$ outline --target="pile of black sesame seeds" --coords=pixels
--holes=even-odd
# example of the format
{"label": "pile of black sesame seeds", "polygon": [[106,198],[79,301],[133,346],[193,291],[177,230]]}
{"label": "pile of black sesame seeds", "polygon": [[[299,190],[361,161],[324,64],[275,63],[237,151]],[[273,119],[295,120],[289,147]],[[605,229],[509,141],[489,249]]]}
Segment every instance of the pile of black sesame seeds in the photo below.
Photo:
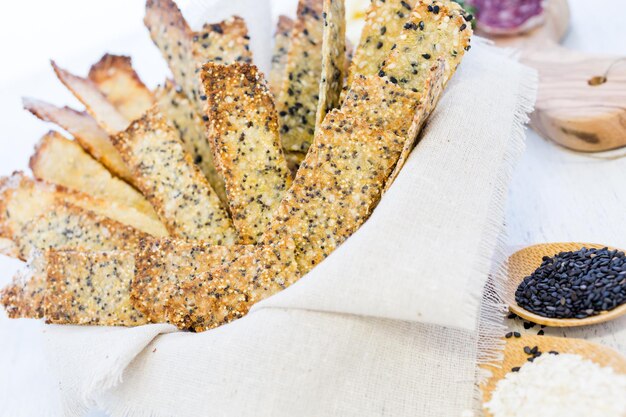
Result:
{"label": "pile of black sesame seeds", "polygon": [[522,281],[516,291],[515,298],[518,305],[529,311],[541,316],[551,318],[574,318],[581,319],[614,309],[626,302],[626,258],[624,252],[616,250],[583,248],[574,252],[562,252],[552,257],[544,257],[541,266]]}

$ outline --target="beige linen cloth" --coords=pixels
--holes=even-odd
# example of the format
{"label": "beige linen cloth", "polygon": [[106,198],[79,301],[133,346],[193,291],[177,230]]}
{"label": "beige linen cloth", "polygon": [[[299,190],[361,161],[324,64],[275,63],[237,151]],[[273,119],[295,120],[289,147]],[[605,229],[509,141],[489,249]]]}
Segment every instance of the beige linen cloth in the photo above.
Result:
{"label": "beige linen cloth", "polygon": [[[523,150],[524,126],[535,99],[536,73],[511,59],[508,53],[476,41],[449,85],[406,166],[365,225],[328,258],[295,285],[257,305],[244,319],[202,334],[178,332],[170,325],[154,325],[131,329],[63,326],[46,326],[43,336],[50,374],[55,382],[48,395],[9,413],[0,406],[0,416],[83,416],[89,408],[97,406],[115,417],[275,416],[358,416],[467,417],[479,414],[476,383],[482,376],[477,364],[497,358],[503,308],[497,297],[504,201],[513,166]],[[0,391],[9,399],[12,387],[6,377]],[[20,373],[18,361],[9,372]],[[39,408],[37,415],[26,410]]]}

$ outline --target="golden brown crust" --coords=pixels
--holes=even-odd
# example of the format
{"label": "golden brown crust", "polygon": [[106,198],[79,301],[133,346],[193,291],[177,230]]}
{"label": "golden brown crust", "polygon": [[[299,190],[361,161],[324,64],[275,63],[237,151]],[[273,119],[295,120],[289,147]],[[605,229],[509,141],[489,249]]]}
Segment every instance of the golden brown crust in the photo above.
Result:
{"label": "golden brown crust", "polygon": [[108,101],[106,97],[91,80],[74,75],[58,66],[53,60],[51,64],[59,80],[73,93],[75,97],[85,105],[87,111],[108,134],[114,134],[125,129],[128,125],[129,121]]}
{"label": "golden brown crust", "polygon": [[212,151],[208,139],[205,125],[195,107],[179,87],[168,80],[156,93],[158,106],[161,111],[177,130],[186,150],[192,157],[195,163],[204,174],[224,205],[227,205],[224,181],[218,173],[213,160]]}
{"label": "golden brown crust", "polygon": [[35,148],[35,152],[31,157],[29,166],[35,178],[63,186],[69,189],[88,194],[100,199],[105,199],[135,210],[156,221],[158,216],[148,201],[135,189],[123,181],[111,175],[109,171],[86,153],[77,143],[66,138],[55,132],[50,132],[43,136]]}
{"label": "golden brown crust", "polygon": [[240,243],[247,244],[256,243],[268,225],[274,212],[291,182],[291,176],[284,157],[278,131],[278,120],[272,96],[261,73],[254,65],[237,63],[229,65],[207,63],[203,68],[202,77],[207,98],[207,113],[209,120],[209,135],[218,165],[225,181],[228,201],[234,224],[239,234]]}
{"label": "golden brown crust", "polygon": [[327,113],[333,109],[338,108],[340,104],[340,97],[346,72],[346,27],[345,4],[344,0],[324,0],[323,11],[323,35],[321,73],[321,77],[319,83],[319,99],[317,107],[315,125],[316,131],[321,125],[323,120]]}
{"label": "golden brown crust", "polygon": [[323,0],[300,0],[298,7],[297,17],[291,37],[291,44],[287,59],[284,81],[277,98],[276,105],[279,113],[281,129],[281,138],[283,146],[286,151],[295,151],[305,153],[313,141],[315,130],[316,115],[319,98],[319,86],[322,68],[323,10]]}
{"label": "golden brown crust", "polygon": [[170,299],[167,304],[167,312],[170,322],[182,329],[188,329],[198,332],[214,328],[242,317],[248,312],[252,305],[286,288],[299,279],[300,275],[294,257],[294,243],[289,240],[270,245],[249,247],[248,251],[229,264],[215,268],[209,272],[199,274],[180,285],[181,296]]}
{"label": "golden brown crust", "polygon": [[97,63],[92,66],[89,72],[88,77],[125,118],[129,120],[134,120],[142,116],[145,111],[153,105],[154,101],[154,97],[151,92],[141,80],[132,66],[132,61],[130,57],[117,55],[105,54]]}
{"label": "golden brown crust", "polygon": [[176,130],[162,116],[154,106],[140,119],[132,123],[128,129],[113,138],[114,144],[135,176],[137,186],[151,203],[172,236],[185,238],[206,240],[218,244],[232,244],[236,239],[236,235],[226,211],[205,177],[186,152]]}
{"label": "golden brown crust", "polygon": [[134,255],[129,252],[96,252],[56,251],[47,252],[47,275],[44,302],[44,313],[47,323],[84,325],[123,326],[136,326],[148,324],[149,320],[132,306],[130,298],[130,284],[134,274]]}
{"label": "golden brown crust", "polygon": [[81,147],[113,173],[128,182],[132,184],[132,176],[117,151],[113,146],[108,135],[97,123],[91,116],[84,112],[79,112],[68,107],[61,108],[42,101],[27,98],[23,98],[23,102],[24,108],[43,121],[54,123],[61,127],[74,137]]}
{"label": "golden brown crust", "polygon": [[132,282],[131,297],[134,305],[155,323],[169,321],[166,312],[166,306],[170,299],[184,297],[180,290],[181,284],[199,275],[217,267],[231,262],[250,248],[242,245],[230,246],[222,246],[214,245],[208,242],[192,241],[169,238],[167,239],[147,239],[141,242],[140,247],[136,254],[136,273]]}
{"label": "golden brown crust", "polygon": [[366,123],[361,123],[337,110],[328,114],[312,148],[301,165],[293,185],[286,195],[262,241],[265,245],[276,242],[288,235],[295,240],[296,258],[301,273],[305,274],[326,257],[347,238],[354,233],[369,216],[379,200],[385,182],[397,161],[405,140],[389,131],[379,130]]}
{"label": "golden brown crust", "polygon": [[433,66],[442,58],[445,63],[445,70],[443,82],[444,86],[455,72],[466,50],[470,49],[470,40],[472,33],[471,25],[465,18],[465,13],[459,4],[451,0],[439,1],[426,1],[420,0],[410,14],[392,52],[383,65],[379,75],[385,76],[392,82],[402,87],[413,91],[420,92],[425,88]]}
{"label": "golden brown crust", "polygon": [[377,74],[397,41],[412,9],[418,0],[373,0],[366,14],[365,26],[362,31],[360,41],[353,58],[348,77],[348,89],[356,75],[372,76]]}
{"label": "golden brown crust", "polygon": [[277,98],[283,83],[285,77],[287,58],[291,42],[291,35],[294,25],[294,21],[287,16],[281,15],[278,20],[277,27],[274,36],[274,45],[271,63],[271,68],[269,77],[270,92]]}

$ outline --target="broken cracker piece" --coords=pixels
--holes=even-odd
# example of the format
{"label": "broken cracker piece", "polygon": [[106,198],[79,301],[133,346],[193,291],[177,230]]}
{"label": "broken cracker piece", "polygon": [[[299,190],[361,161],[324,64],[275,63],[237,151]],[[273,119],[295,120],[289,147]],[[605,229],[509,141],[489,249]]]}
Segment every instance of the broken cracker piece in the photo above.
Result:
{"label": "broken cracker piece", "polygon": [[116,175],[130,183],[132,179],[130,172],[117,151],[112,144],[108,135],[91,116],[83,112],[79,112],[68,107],[61,108],[42,101],[28,98],[24,98],[23,101],[24,108],[43,121],[54,123],[61,127],[73,136],[83,149],[100,162],[109,170]]}
{"label": "broken cracker piece", "polygon": [[316,116],[319,99],[319,89],[322,67],[323,15],[323,0],[300,0],[298,6],[297,17],[291,37],[291,44],[288,54],[284,80],[276,101],[276,106],[280,116],[281,139],[285,151],[296,151],[305,154],[314,139]]}
{"label": "broken cracker piece", "polygon": [[312,148],[301,165],[293,185],[287,193],[261,243],[270,244],[289,236],[294,239],[297,262],[301,273],[305,274],[326,257],[358,229],[367,219],[379,200],[386,180],[396,164],[404,143],[404,139],[387,130],[381,130],[367,123],[360,123],[357,119],[338,110],[334,110],[328,114]]}
{"label": "broken cracker piece", "polygon": [[112,176],[107,169],[91,157],[75,142],[70,140],[55,132],[50,132],[43,136],[36,146],[34,155],[31,157],[29,165],[35,178],[56,184],[100,198],[105,199],[136,210],[157,221],[158,216],[148,201],[135,189],[122,180]]}
{"label": "broken cracker piece", "polygon": [[350,68],[347,85],[349,89],[356,75],[369,76],[378,74],[381,67],[396,43],[407,20],[417,0],[373,0],[366,13],[365,25],[362,30],[359,44],[355,52]]}
{"label": "broken cracker piece", "polygon": [[48,251],[47,256],[47,275],[44,302],[44,313],[47,323],[58,324],[117,326],[138,326],[150,323],[147,318],[133,307],[130,298],[130,286],[134,273],[135,265],[133,252],[106,252]]}
{"label": "broken cracker piece", "polygon": [[92,66],[89,72],[88,77],[106,97],[121,114],[128,120],[134,120],[142,116],[145,111],[153,105],[154,101],[154,97],[151,92],[141,80],[133,68],[131,58],[127,56],[105,54],[97,63]]}
{"label": "broken cracker piece", "polygon": [[45,256],[39,252],[31,259],[25,267],[18,271],[13,278],[11,283],[0,291],[0,303],[4,308],[8,317],[12,319],[25,318],[38,319],[43,318],[44,314],[43,302],[45,290],[46,270]]}
{"label": "broken cracker piece", "polygon": [[188,329],[199,332],[214,328],[244,316],[254,304],[286,288],[298,280],[300,276],[294,257],[294,243],[288,239],[272,245],[262,246],[250,246],[247,252],[228,264],[198,275],[180,285],[181,296],[170,299],[167,305],[167,313],[170,322],[182,329]]}
{"label": "broken cracker piece", "polygon": [[51,64],[58,78],[75,96],[80,101],[85,105],[87,111],[108,134],[114,134],[125,129],[129,123],[129,119],[125,118],[107,99],[106,97],[91,80],[74,75],[58,66],[53,60]]}
{"label": "broken cracker piece", "polygon": [[427,83],[432,68],[441,58],[445,64],[445,69],[443,83],[444,87],[454,73],[466,50],[469,50],[472,31],[470,22],[466,20],[465,12],[459,4],[451,0],[439,1],[426,1],[420,0],[410,14],[392,52],[383,65],[379,75],[386,76],[391,81],[406,89],[421,92]]}
{"label": "broken cracker piece", "polygon": [[204,174],[222,202],[226,205],[227,201],[224,182],[215,167],[212,153],[207,136],[206,127],[195,107],[179,87],[174,85],[171,81],[167,81],[156,93],[157,101],[160,110],[179,132],[180,138],[185,146],[186,150],[192,157],[195,163]]}
{"label": "broken cracker piece", "polygon": [[134,305],[155,323],[169,322],[166,313],[166,306],[170,299],[183,296],[180,290],[180,285],[189,280],[216,267],[230,263],[250,248],[244,245],[226,246],[213,245],[207,242],[183,240],[172,238],[164,239],[147,239],[142,241],[135,256],[136,262],[136,274],[132,282],[131,295]]}
{"label": "broken cracker piece", "polygon": [[340,103],[340,98],[345,76],[346,66],[346,27],[345,4],[345,0],[324,0],[323,10],[323,36],[322,51],[321,76],[319,88],[319,100],[316,113],[316,130],[320,127],[326,114],[333,109],[338,108]]}
{"label": "broken cracker piece", "polygon": [[236,239],[236,233],[228,216],[219,199],[205,177],[186,152],[176,130],[165,120],[156,107],[153,107],[140,119],[133,122],[127,130],[113,137],[113,142],[127,164],[135,175],[137,186],[151,203],[172,236],[193,239],[207,240],[215,244],[233,244]]}
{"label": "broken cracker piece", "polygon": [[19,252],[17,247],[14,242],[10,239],[2,237],[0,237],[0,255],[12,258],[19,258]]}
{"label": "broken cracker piece", "polygon": [[262,75],[254,65],[237,63],[229,65],[207,63],[203,68],[202,77],[207,98],[207,113],[209,121],[209,137],[215,154],[215,158],[225,182],[229,206],[241,243],[246,244],[256,243],[268,225],[274,212],[291,182],[291,176],[283,154],[278,129],[278,119],[272,96]]}
{"label": "broken cracker piece", "polygon": [[270,90],[275,97],[278,97],[286,72],[287,57],[291,42],[291,35],[294,25],[294,21],[287,16],[281,15],[278,20],[277,27],[274,36],[274,44],[269,77],[269,82]]}

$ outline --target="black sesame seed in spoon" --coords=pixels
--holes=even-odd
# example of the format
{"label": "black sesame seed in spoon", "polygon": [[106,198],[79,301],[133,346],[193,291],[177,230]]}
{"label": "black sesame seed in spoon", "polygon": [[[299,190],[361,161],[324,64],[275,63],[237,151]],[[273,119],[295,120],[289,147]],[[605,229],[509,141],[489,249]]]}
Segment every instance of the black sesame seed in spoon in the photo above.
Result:
{"label": "black sesame seed in spoon", "polygon": [[517,289],[515,297],[518,305],[531,312],[547,318],[584,318],[617,308],[626,302],[626,258],[625,253],[617,250],[584,248],[573,252],[562,252],[552,257],[544,257],[541,266],[530,275],[524,279]]}

